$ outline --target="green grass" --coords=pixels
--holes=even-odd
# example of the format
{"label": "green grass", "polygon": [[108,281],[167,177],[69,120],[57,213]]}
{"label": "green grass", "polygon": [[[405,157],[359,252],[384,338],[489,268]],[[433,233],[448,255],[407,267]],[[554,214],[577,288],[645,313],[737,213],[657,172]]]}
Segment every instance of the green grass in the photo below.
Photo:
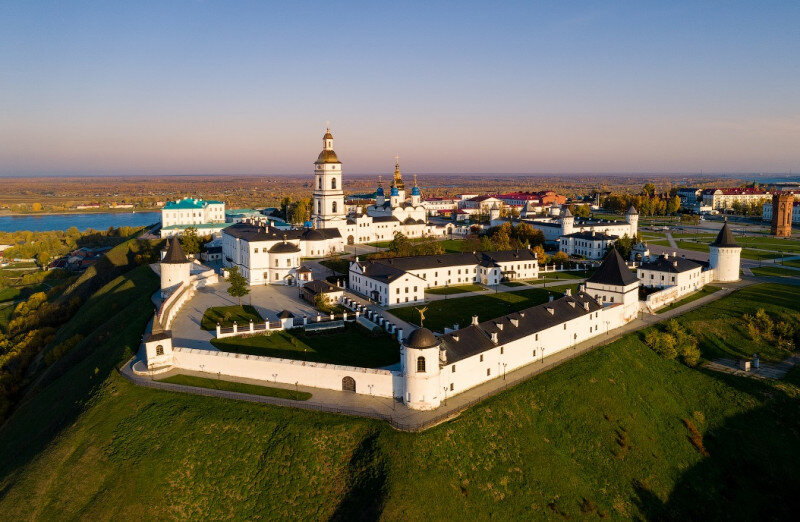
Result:
{"label": "green grass", "polygon": [[[533,288],[519,291],[492,293],[481,295],[433,301],[425,305],[428,309],[425,313],[425,326],[435,331],[443,331],[444,327],[452,327],[454,323],[463,326],[469,325],[473,315],[478,315],[480,321],[484,321],[546,302],[550,293],[558,290]],[[414,306],[391,308],[390,313],[405,321],[419,325],[419,315]]]}
{"label": "green grass", "polygon": [[443,287],[431,288],[425,290],[426,293],[441,295],[449,295],[470,292],[474,292],[486,290],[486,288],[480,285],[474,284],[469,284],[465,285],[460,285]]}
{"label": "green grass", "polygon": [[20,288],[16,287],[9,287],[0,289],[0,302],[9,301],[16,299],[20,294]]}
{"label": "green grass", "polygon": [[264,319],[253,306],[249,305],[238,306],[237,304],[231,306],[211,307],[205,311],[201,321],[201,329],[216,331],[217,322],[223,327],[229,327],[233,326],[233,321],[237,322],[239,326],[248,325],[251,319],[254,323],[263,323]]}
{"label": "green grass", "polygon": [[[781,254],[743,248],[740,256],[743,258],[755,260],[764,259],[770,259],[780,257]],[[698,243],[690,241],[678,240],[676,244],[678,248],[683,249],[702,252],[709,252],[709,243]],[[657,244],[663,246],[669,246],[669,242],[663,242],[650,242],[653,244]]]}
{"label": "green grass", "polygon": [[349,273],[349,268],[350,260],[343,258],[337,258],[335,259],[328,259],[318,262],[322,265],[332,270],[337,273],[345,275]]}
{"label": "green grass", "polygon": [[794,267],[800,268],[800,259],[795,259],[791,260],[782,260],[781,264]]}
{"label": "green grass", "polygon": [[754,275],[762,277],[800,277],[800,270],[795,270],[779,267],[781,266],[766,266],[753,268],[751,270]]}
{"label": "green grass", "polygon": [[[465,517],[534,520],[602,517],[618,519],[793,519],[800,507],[796,491],[800,489],[800,418],[797,414],[800,380],[795,369],[782,383],[741,378],[687,367],[660,357],[642,343],[639,331],[531,379],[469,409],[451,421],[419,434],[402,433],[374,420],[154,390],[135,386],[112,370],[136,347],[149,311],[126,317],[126,326],[98,344],[88,356],[28,399],[0,432],[0,512],[6,520],[55,519],[255,519],[268,512],[275,519],[328,519],[445,520]],[[695,311],[687,322],[694,332],[729,308],[751,311],[785,298],[781,285],[759,285]],[[693,444],[687,422],[698,429],[706,454]]]}
{"label": "green grass", "polygon": [[722,289],[715,286],[707,285],[695,292],[679,300],[656,311],[657,314],[660,314],[696,300],[707,295],[710,295]]}
{"label": "green grass", "polygon": [[11,316],[15,307],[13,304],[5,304],[0,307],[0,332],[6,332]]}
{"label": "green grass", "polygon": [[308,400],[312,395],[311,393],[279,388],[256,385],[188,375],[178,374],[160,380],[164,382],[189,386],[213,389],[255,395],[267,396],[300,401]]}
{"label": "green grass", "polygon": [[532,280],[530,282],[543,281],[574,279],[584,279],[590,276],[594,273],[595,269],[591,269],[587,271],[580,270],[576,271],[552,272],[544,273],[540,271],[540,279],[536,280]]}
{"label": "green grass", "polygon": [[507,282],[503,282],[502,284],[507,287],[515,287],[526,286],[526,284],[522,282],[514,281],[509,281]]}
{"label": "green grass", "polygon": [[783,239],[768,237],[736,237],[737,243],[744,247],[772,250],[789,254],[792,253],[800,253],[800,241],[792,239]]}
{"label": "green grass", "polygon": [[347,324],[344,329],[311,333],[307,333],[300,329],[275,332],[268,335],[257,335],[246,337],[231,337],[211,340],[212,344],[220,350],[231,352],[325,363],[376,368],[392,365],[399,361],[399,344],[394,337],[384,333],[374,335],[359,325]]}

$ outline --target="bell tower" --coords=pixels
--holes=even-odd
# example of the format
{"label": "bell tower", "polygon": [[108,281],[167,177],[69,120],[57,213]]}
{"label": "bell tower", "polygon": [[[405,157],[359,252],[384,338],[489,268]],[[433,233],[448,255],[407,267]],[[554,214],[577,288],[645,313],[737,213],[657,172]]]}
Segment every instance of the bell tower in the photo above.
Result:
{"label": "bell tower", "polygon": [[320,153],[315,163],[315,170],[313,200],[312,219],[315,228],[337,228],[345,224],[345,217],[344,196],[342,188],[341,171],[342,165],[333,149],[333,137],[328,128],[323,138],[323,149]]}

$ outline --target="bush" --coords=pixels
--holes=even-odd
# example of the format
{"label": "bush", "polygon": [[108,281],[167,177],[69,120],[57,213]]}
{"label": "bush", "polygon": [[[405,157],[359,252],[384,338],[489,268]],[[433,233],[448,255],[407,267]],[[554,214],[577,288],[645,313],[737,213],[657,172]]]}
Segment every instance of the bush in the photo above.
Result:
{"label": "bush", "polygon": [[665,331],[661,331],[654,329],[648,332],[645,336],[645,342],[649,346],[657,353],[663,357],[669,359],[674,359],[679,356],[684,363],[689,366],[696,366],[700,359],[700,352],[697,339],[686,331],[676,320],[672,319],[665,324]]}

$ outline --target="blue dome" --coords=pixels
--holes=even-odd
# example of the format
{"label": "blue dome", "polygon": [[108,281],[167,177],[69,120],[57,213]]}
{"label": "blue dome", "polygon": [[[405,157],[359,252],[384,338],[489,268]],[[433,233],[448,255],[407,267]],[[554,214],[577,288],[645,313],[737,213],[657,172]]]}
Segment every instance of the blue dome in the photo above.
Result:
{"label": "blue dome", "polygon": [[412,195],[414,196],[418,196],[420,195],[420,191],[419,187],[416,186],[412,188]]}
{"label": "blue dome", "polygon": [[384,191],[383,187],[378,187],[377,192],[376,190],[376,195],[384,196]]}
{"label": "blue dome", "polygon": [[399,192],[397,187],[392,187],[391,190],[391,196],[399,196]]}

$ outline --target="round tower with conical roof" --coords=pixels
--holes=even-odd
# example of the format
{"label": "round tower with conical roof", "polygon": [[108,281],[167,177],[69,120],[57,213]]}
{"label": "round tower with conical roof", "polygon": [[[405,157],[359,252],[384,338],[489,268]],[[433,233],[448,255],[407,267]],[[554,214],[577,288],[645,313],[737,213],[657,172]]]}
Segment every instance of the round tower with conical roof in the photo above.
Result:
{"label": "round tower with conical roof", "polygon": [[407,407],[418,410],[429,410],[437,408],[441,403],[442,390],[440,384],[440,355],[441,341],[427,328],[419,327],[401,343],[401,368],[404,381],[404,395],[403,400]]}
{"label": "round tower with conical roof", "polygon": [[572,234],[574,230],[574,217],[568,207],[565,207],[564,211],[561,215],[560,219],[561,227],[561,235],[565,235]]}
{"label": "round tower with conical roof", "polygon": [[741,248],[736,242],[730,229],[727,219],[714,242],[712,242],[709,248],[709,265],[714,273],[714,280],[720,282],[735,282],[740,280],[740,264]]}
{"label": "round tower with conical roof", "polygon": [[176,287],[182,283],[188,283],[190,279],[190,273],[191,263],[184,253],[179,241],[178,236],[173,236],[169,241],[167,251],[160,263],[161,291],[162,298],[166,298]]}
{"label": "round tower with conical roof", "polygon": [[626,213],[625,218],[630,226],[630,230],[629,237],[633,238],[637,237],[638,231],[638,224],[639,214],[636,208],[632,204]]}

